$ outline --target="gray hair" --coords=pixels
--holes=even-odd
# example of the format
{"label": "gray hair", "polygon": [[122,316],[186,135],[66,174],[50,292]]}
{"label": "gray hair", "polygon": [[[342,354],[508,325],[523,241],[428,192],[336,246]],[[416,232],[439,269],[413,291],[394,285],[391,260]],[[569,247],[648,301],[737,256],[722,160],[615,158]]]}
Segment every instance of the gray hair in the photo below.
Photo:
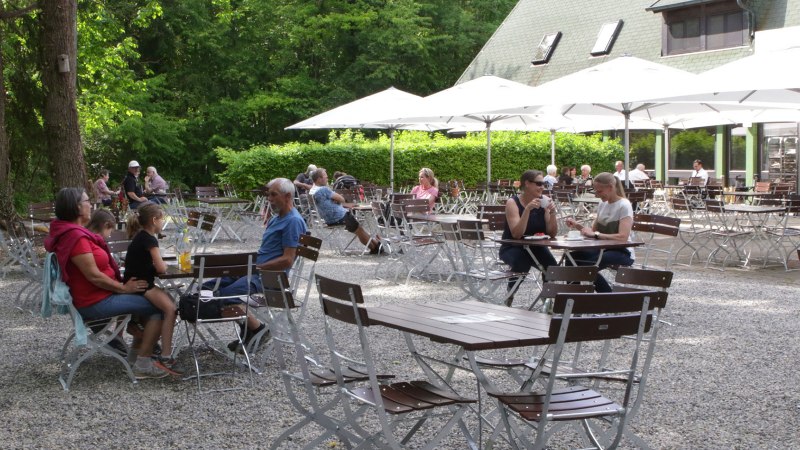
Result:
{"label": "gray hair", "polygon": [[591,168],[590,166],[585,164],[586,165],[582,165],[580,168],[581,171],[586,170],[590,171],[591,173]]}
{"label": "gray hair", "polygon": [[278,191],[284,194],[291,194],[293,197],[295,193],[295,187],[292,181],[291,181],[286,178],[276,178],[272,180],[266,186],[271,189],[274,185],[278,190]]}
{"label": "gray hair", "polygon": [[645,169],[645,165],[640,163],[636,167],[637,170],[644,171]]}
{"label": "gray hair", "polygon": [[546,168],[546,173],[551,176],[555,176],[555,175],[557,171],[557,167],[554,165],[548,165]]}
{"label": "gray hair", "polygon": [[157,175],[157,171],[155,167],[153,166],[149,166],[148,168],[147,166],[146,172],[152,171],[154,175]]}
{"label": "gray hair", "polygon": [[54,204],[55,214],[58,219],[71,222],[77,220],[80,215],[80,204],[82,200],[82,197],[85,192],[84,188],[69,187],[60,189],[56,196]]}

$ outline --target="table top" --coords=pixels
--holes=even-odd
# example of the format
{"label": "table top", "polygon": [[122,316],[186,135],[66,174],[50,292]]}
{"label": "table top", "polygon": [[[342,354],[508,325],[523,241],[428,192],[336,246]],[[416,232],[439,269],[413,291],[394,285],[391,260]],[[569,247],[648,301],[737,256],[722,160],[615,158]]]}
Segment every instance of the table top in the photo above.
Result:
{"label": "table top", "polygon": [[786,210],[786,208],[781,206],[763,206],[757,205],[735,204],[729,205],[724,205],[724,211],[747,213],[762,214],[782,212]]}
{"label": "table top", "polygon": [[158,278],[166,280],[169,279],[190,278],[194,278],[198,276],[197,269],[189,272],[182,271],[176,264],[169,264],[168,262],[166,272],[161,274],[156,275]]}
{"label": "table top", "polygon": [[[479,219],[475,215],[465,214],[434,214],[414,213],[410,213],[406,216],[411,220],[441,223],[455,223],[460,220],[478,221]],[[482,222],[488,222],[487,218],[482,220]]]}
{"label": "table top", "polygon": [[210,197],[208,198],[198,198],[198,202],[208,204],[237,204],[250,203],[249,200],[242,199],[229,197]]}
{"label": "table top", "polygon": [[606,239],[595,239],[585,238],[581,240],[566,240],[563,236],[559,236],[555,239],[541,239],[537,240],[515,239],[498,239],[497,242],[513,245],[522,245],[539,246],[569,251],[611,249],[616,249],[642,246],[645,243],[641,241],[635,241],[629,242]]}
{"label": "table top", "polygon": [[429,338],[435,342],[458,345],[469,351],[540,345],[546,344],[550,342],[549,332],[550,316],[546,314],[470,300],[457,302],[421,304],[397,304],[368,308],[370,325],[380,325]]}
{"label": "table top", "polygon": [[593,196],[576,196],[572,198],[573,203],[574,202],[583,203],[592,203],[599,204],[601,201],[601,199],[597,197]]}

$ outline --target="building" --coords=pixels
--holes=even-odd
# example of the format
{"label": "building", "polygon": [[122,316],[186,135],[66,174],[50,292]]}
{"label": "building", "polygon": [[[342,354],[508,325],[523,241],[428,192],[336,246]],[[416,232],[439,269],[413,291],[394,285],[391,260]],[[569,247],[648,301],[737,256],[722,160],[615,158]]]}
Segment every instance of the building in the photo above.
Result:
{"label": "building", "polygon": [[[755,52],[800,45],[800,0],[624,0],[602,1],[578,0],[520,0],[461,76],[459,83],[490,74],[534,86],[626,54],[692,72],[699,73]],[[771,123],[767,124],[743,124],[747,127],[719,126],[705,129],[715,144],[706,154],[714,161],[706,161],[706,169],[713,169],[715,176],[725,176],[729,185],[737,178],[751,185],[755,175],[765,179],[796,180],[798,167],[795,161],[800,123]],[[656,146],[651,164],[660,179],[688,176],[692,158],[677,151],[664,156],[663,133],[657,131]],[[787,67],[772,67],[764,70],[787,70]],[[677,131],[669,134],[673,140]]]}

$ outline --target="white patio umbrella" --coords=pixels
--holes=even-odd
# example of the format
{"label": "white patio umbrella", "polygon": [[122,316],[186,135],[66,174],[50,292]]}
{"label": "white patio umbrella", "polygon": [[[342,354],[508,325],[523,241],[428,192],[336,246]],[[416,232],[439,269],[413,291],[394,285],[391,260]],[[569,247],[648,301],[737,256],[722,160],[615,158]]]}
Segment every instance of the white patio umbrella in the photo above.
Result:
{"label": "white patio umbrella", "polygon": [[[525,132],[546,131],[550,132],[551,142],[551,164],[555,166],[555,138],[557,132],[578,133],[606,130],[616,130],[624,128],[624,118],[620,116],[576,116],[567,117],[554,112],[535,114],[521,116],[526,120],[524,124],[513,121],[503,121],[493,125],[493,131],[521,131]],[[650,130],[663,128],[660,123],[644,119],[636,118],[629,122],[629,129],[645,129]],[[484,127],[477,123],[471,124],[459,124],[448,130],[448,133],[463,132],[476,132],[483,131]]]}
{"label": "white patio umbrella", "polygon": [[729,103],[755,107],[781,107],[800,108],[800,53],[800,46],[773,51],[765,50],[707,71],[697,76],[695,83],[683,86],[675,86],[666,92],[665,96],[649,96],[653,101],[684,102]]}
{"label": "white patio umbrella", "polygon": [[424,98],[415,111],[411,111],[408,115],[398,115],[393,121],[408,123],[426,124],[442,129],[467,124],[483,124],[487,133],[487,186],[491,181],[491,133],[493,125],[501,122],[524,127],[528,119],[523,115],[512,113],[489,113],[485,112],[511,107],[518,104],[520,96],[533,96],[536,90],[531,86],[488,75],[446,89]]}
{"label": "white patio umbrella", "polygon": [[401,116],[408,111],[414,110],[422,100],[422,97],[391,87],[385,90],[354,101],[317,115],[290,126],[285,129],[321,129],[354,128],[384,129],[388,132],[390,139],[390,187],[394,189],[394,136],[395,130],[402,129],[431,131],[439,128],[420,123],[409,123],[398,121],[379,122],[379,121]]}
{"label": "white patio umbrella", "polygon": [[640,118],[658,122],[659,117],[724,110],[729,106],[715,106],[704,103],[666,103],[641,100],[659,97],[660,93],[674,92],[668,88],[676,86],[688,86],[693,84],[697,75],[684,71],[630,56],[623,56],[595,66],[570,74],[537,87],[534,95],[519,98],[517,107],[494,111],[496,113],[534,113],[544,107],[557,108],[567,117],[593,115],[622,117],[624,122],[624,146],[626,177],[629,170],[629,134],[631,118]]}

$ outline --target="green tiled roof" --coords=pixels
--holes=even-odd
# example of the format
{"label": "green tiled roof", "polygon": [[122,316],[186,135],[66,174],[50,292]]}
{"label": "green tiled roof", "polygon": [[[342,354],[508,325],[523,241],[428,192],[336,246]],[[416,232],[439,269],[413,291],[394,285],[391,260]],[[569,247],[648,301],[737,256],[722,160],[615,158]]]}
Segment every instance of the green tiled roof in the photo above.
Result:
{"label": "green tiled roof", "polygon": [[[626,54],[698,73],[753,53],[750,46],[665,57],[661,56],[662,15],[647,10],[655,0],[520,0],[516,6],[464,72],[458,82],[463,82],[488,74],[535,86],[571,73]],[[756,13],[756,31],[795,26],[800,26],[800,0],[750,0],[750,4]],[[623,19],[624,24],[609,55],[594,57],[589,55],[602,24]],[[535,49],[545,34],[561,31],[563,35],[548,64],[532,66],[531,61]],[[666,3],[679,0],[661,0]]]}

